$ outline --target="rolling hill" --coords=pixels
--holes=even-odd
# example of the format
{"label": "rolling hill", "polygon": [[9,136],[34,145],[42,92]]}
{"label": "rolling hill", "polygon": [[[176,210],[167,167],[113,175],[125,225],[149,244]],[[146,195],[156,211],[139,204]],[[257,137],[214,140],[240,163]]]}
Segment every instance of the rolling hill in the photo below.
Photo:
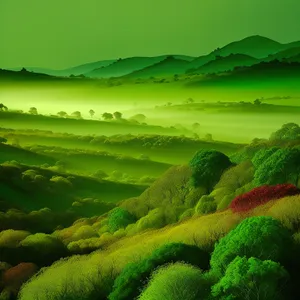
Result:
{"label": "rolling hill", "polygon": [[295,84],[299,81],[300,77],[300,63],[294,62],[291,63],[287,62],[281,62],[277,60],[267,62],[262,62],[246,67],[237,67],[232,71],[226,72],[219,75],[210,76],[202,78],[196,78],[192,81],[185,84],[191,87],[212,85],[219,84],[230,84],[228,83],[237,84],[242,82],[246,85],[255,82],[270,82],[275,86],[280,80],[281,84],[284,81],[288,82],[291,84]]}
{"label": "rolling hill", "polygon": [[203,74],[212,73],[217,73],[221,72],[230,71],[239,66],[250,66],[258,62],[258,60],[248,55],[240,54],[231,54],[231,55],[224,57],[217,57],[213,60],[196,69],[194,69],[191,73]]}
{"label": "rolling hill", "polygon": [[286,49],[275,54],[271,55],[266,58],[262,59],[262,61],[269,61],[276,60],[276,59],[280,61],[287,61],[291,62],[295,61],[295,62],[299,61],[300,51],[300,45],[299,47],[295,47],[287,49]]}
{"label": "rolling hill", "polygon": [[282,44],[268,38],[257,35],[251,36],[238,41],[233,42],[225,46],[220,49],[216,49],[213,53],[216,55],[225,56],[232,54],[244,54],[252,56],[256,58],[262,58],[266,57],[271,54],[274,54],[280,51],[295,47],[300,46],[300,41],[286,44]]}
{"label": "rolling hill", "polygon": [[[65,69],[60,70],[56,70],[44,68],[34,67],[26,67],[26,71],[27,70],[31,72],[44,74],[54,76],[66,76],[75,75],[75,76],[87,73],[99,68],[105,67],[115,62],[117,60],[106,60],[102,61],[99,61],[80,65]],[[12,71],[19,71],[22,69],[20,68],[13,68]]]}
{"label": "rolling hill", "polygon": [[[102,78],[117,77],[121,77],[129,74],[139,70],[142,70],[148,67],[155,65],[160,62],[166,59],[168,57],[165,55],[161,56],[153,57],[136,57],[121,59],[115,62],[108,66],[95,69],[93,71],[85,73],[85,76],[93,78]],[[174,55],[174,59],[182,60],[186,62],[191,61],[195,58],[193,57],[181,55]]]}
{"label": "rolling hill", "polygon": [[215,50],[208,54],[197,57],[193,57],[184,55],[164,55],[152,57],[132,57],[120,59],[106,60],[89,63],[62,70],[51,70],[43,68],[29,67],[26,68],[27,72],[16,68],[9,71],[0,71],[0,78],[15,76],[27,78],[37,76],[34,78],[52,78],[50,77],[42,77],[47,75],[56,76],[78,76],[83,74],[86,77],[98,79],[103,78],[119,77],[136,78],[162,77],[194,72],[207,73],[224,72],[222,71],[231,70],[235,67],[249,66],[257,62],[262,61],[268,62],[276,59],[290,61],[299,61],[300,41],[284,44],[262,36],[254,35],[231,43]]}
{"label": "rolling hill", "polygon": [[177,74],[183,73],[188,63],[186,60],[178,59],[172,56],[168,56],[163,60],[153,65],[147,67],[143,69],[133,72],[126,76],[124,77],[129,78],[143,78],[158,77],[171,76]]}

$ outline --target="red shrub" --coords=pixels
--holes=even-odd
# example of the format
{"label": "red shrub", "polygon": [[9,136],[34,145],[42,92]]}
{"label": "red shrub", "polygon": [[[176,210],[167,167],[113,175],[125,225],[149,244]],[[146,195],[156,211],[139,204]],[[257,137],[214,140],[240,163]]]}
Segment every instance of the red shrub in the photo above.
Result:
{"label": "red shrub", "polygon": [[3,282],[4,286],[10,287],[10,289],[14,290],[15,295],[16,294],[23,283],[29,279],[31,277],[37,272],[38,268],[35,264],[31,263],[21,263],[5,271],[2,277]]}
{"label": "red shrub", "polygon": [[244,194],[238,196],[231,202],[230,207],[233,212],[246,212],[250,210],[271,200],[282,198],[286,196],[290,196],[295,195],[300,193],[300,190],[295,186],[291,184],[279,184],[274,186],[266,185],[255,188],[248,192]]}

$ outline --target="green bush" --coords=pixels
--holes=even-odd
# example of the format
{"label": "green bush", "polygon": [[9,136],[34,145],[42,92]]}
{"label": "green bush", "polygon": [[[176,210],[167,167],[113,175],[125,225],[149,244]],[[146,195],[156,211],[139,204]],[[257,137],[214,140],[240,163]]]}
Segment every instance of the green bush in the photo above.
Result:
{"label": "green bush", "polygon": [[139,295],[139,290],[142,289],[153,270],[160,266],[168,263],[183,262],[199,267],[203,270],[207,270],[209,266],[209,254],[203,250],[195,246],[183,244],[184,243],[171,243],[162,246],[153,252],[151,256],[139,262],[127,264],[120,274],[115,280],[112,293],[108,296],[109,300],[122,300],[133,299]]}
{"label": "green bush", "polygon": [[107,224],[109,228],[110,232],[114,232],[122,228],[124,228],[128,225],[132,223],[136,222],[136,218],[133,215],[123,208],[119,207],[117,207],[110,212],[108,216],[108,222]]}
{"label": "green bush", "polygon": [[249,258],[237,256],[228,266],[224,275],[217,284],[212,287],[212,295],[218,299],[247,299],[282,300],[287,299],[283,296],[282,291],[283,287],[289,278],[289,274],[279,263],[269,260],[262,260],[252,257]]}
{"label": "green bush", "polygon": [[198,214],[208,214],[213,212],[216,211],[217,205],[215,202],[213,197],[211,196],[205,195],[201,197],[201,198],[198,202],[195,208],[195,213]]}
{"label": "green bush", "polygon": [[187,264],[179,263],[175,263],[164,266],[160,268],[152,274],[150,281],[146,289],[142,293],[138,299],[141,300],[159,300],[157,299],[166,300],[194,300],[203,299],[206,295],[210,293],[209,286],[206,281],[202,279],[202,271],[195,267]]}
{"label": "green bush", "polygon": [[286,261],[288,249],[292,249],[292,235],[287,229],[283,227],[279,221],[271,217],[262,216],[258,217],[254,217],[248,218],[239,224],[236,228],[232,230],[216,244],[212,254],[210,263],[213,271],[220,275],[224,274],[227,267],[236,256],[245,256],[248,258],[252,256],[263,260],[268,259],[280,262]]}

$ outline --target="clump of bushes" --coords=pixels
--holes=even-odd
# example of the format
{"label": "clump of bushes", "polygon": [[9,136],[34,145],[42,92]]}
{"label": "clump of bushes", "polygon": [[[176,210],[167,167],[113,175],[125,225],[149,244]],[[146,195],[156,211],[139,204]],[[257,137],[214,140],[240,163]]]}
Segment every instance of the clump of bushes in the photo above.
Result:
{"label": "clump of bushes", "polygon": [[113,290],[107,299],[112,300],[119,300],[134,299],[138,296],[140,291],[148,280],[153,270],[158,267],[169,263],[184,262],[199,267],[203,270],[207,270],[209,267],[209,254],[196,246],[188,245],[181,243],[170,243],[162,246],[153,252],[151,256],[144,259],[138,262],[127,264],[120,274],[116,279],[114,283]]}
{"label": "clump of bushes", "polygon": [[274,186],[266,185],[255,188],[248,192],[238,196],[231,202],[230,207],[233,212],[246,212],[258,206],[266,203],[271,200],[282,198],[286,196],[290,196],[295,195],[300,193],[300,191],[295,185],[289,184],[279,184]]}

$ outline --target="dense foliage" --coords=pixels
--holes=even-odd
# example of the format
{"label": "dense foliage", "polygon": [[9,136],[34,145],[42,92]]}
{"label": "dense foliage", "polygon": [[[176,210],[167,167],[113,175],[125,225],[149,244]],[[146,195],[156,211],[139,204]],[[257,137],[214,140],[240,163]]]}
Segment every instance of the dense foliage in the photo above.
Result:
{"label": "dense foliage", "polygon": [[224,154],[220,152],[213,150],[199,150],[194,156],[190,162],[191,167],[193,172],[192,176],[192,180],[193,186],[197,187],[200,186],[204,186],[209,193],[212,190],[213,186],[217,183],[221,176],[224,171],[232,165],[228,157]]}
{"label": "dense foliage", "polygon": [[160,268],[152,274],[151,279],[147,287],[142,293],[138,299],[141,300],[155,300],[159,299],[166,300],[195,300],[202,299],[207,296],[210,292],[209,287],[205,279],[202,278],[202,274],[201,270],[197,268],[187,264],[175,263]]}
{"label": "dense foliage", "polygon": [[300,168],[300,150],[295,148],[289,148],[285,149],[280,149],[276,151],[271,155],[262,163],[256,169],[254,177],[255,177],[254,181],[257,186],[266,184],[270,184],[291,183],[297,185],[299,180]]}
{"label": "dense foliage", "polygon": [[247,218],[242,222],[233,230],[218,242],[216,244],[210,262],[212,270],[218,274],[224,274],[231,261],[237,256],[245,256],[249,258],[252,256],[263,260],[270,259],[279,262],[285,262],[289,248],[292,248],[292,239],[291,234],[287,229],[283,227],[279,221],[270,217],[260,216],[262,217],[255,217]]}

